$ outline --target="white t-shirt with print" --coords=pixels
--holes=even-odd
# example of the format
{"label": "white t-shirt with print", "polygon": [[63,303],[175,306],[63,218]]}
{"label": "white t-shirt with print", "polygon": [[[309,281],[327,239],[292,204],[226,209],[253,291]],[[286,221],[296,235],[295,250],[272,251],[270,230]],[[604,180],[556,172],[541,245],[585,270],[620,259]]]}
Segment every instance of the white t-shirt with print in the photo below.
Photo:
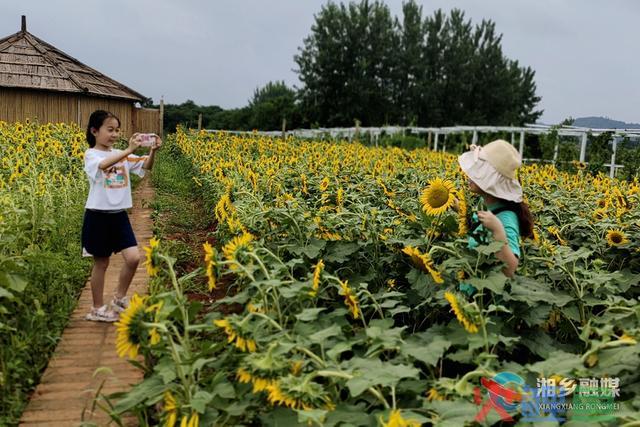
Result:
{"label": "white t-shirt with print", "polygon": [[127,209],[132,207],[132,202],[130,178],[130,172],[142,177],[146,173],[141,167],[148,156],[129,155],[110,167],[103,171],[99,168],[99,164],[107,157],[122,151],[115,149],[104,151],[91,148],[85,151],[84,160],[84,169],[88,176],[90,184],[89,193],[85,209],[110,210]]}

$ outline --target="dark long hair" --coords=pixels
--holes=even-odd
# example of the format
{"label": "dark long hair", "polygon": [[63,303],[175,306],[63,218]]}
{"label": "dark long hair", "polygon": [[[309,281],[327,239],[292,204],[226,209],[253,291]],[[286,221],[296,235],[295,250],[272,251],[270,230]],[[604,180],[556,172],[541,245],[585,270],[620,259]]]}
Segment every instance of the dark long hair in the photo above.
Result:
{"label": "dark long hair", "polygon": [[520,233],[521,237],[526,238],[533,238],[533,233],[534,219],[526,202],[516,202],[499,199],[508,209],[513,211],[517,215],[519,222]]}
{"label": "dark long hair", "polygon": [[91,133],[92,129],[98,130],[108,118],[115,118],[118,122],[118,126],[122,126],[121,125],[120,119],[112,113],[107,111],[101,110],[95,110],[90,116],[86,134],[87,142],[91,148],[95,147],[96,143],[95,136]]}

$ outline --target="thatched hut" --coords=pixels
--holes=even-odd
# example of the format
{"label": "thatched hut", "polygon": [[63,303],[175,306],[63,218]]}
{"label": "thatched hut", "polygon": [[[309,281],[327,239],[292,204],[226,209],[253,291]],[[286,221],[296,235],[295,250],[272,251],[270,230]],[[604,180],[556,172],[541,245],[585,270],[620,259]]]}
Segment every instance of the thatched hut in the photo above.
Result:
{"label": "thatched hut", "polygon": [[135,104],[143,101],[145,97],[139,93],[97,71],[28,32],[26,26],[26,17],[22,16],[22,30],[0,40],[0,120],[9,121],[19,121],[27,119],[35,119],[42,123],[47,122],[75,122],[84,127],[88,121],[89,116],[95,109],[104,109],[112,112],[121,118],[123,133],[127,135],[137,131],[159,133],[161,128],[159,111],[154,109],[137,108]]}

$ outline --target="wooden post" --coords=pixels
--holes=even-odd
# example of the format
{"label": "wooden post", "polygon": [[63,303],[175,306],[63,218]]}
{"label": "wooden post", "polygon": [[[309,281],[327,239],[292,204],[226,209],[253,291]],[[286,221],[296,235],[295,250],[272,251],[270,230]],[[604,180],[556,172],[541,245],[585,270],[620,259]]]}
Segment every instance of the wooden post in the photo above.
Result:
{"label": "wooden post", "polygon": [[137,126],[138,120],[138,111],[139,109],[134,105],[136,104],[132,104],[131,125],[131,134],[138,132],[138,124]]}
{"label": "wooden post", "polygon": [[477,145],[478,138],[478,134],[477,130],[474,129],[472,139],[472,143],[473,145]]}
{"label": "wooden post", "polygon": [[199,132],[202,128],[202,113],[199,113],[198,116],[198,130]]}
{"label": "wooden post", "polygon": [[434,149],[432,150],[437,151],[438,147],[439,137],[439,132],[437,131],[435,132],[435,136]]}
{"label": "wooden post", "polygon": [[357,118],[355,121],[355,140],[358,141],[359,141],[360,127],[360,122]]}
{"label": "wooden post", "polygon": [[587,137],[587,133],[586,132],[582,134],[581,140],[580,157],[579,161],[583,163],[585,162],[586,154]]}
{"label": "wooden post", "polygon": [[[554,149],[553,160],[553,164],[555,167],[557,160],[559,148],[559,139],[555,143]],[[559,138],[559,135],[558,137]]]}
{"label": "wooden post", "polygon": [[428,132],[427,147],[429,149],[431,149],[432,137],[432,132],[430,131]]}
{"label": "wooden post", "polygon": [[159,121],[159,130],[161,139],[164,139],[164,131],[163,127],[164,121],[163,117],[164,113],[164,103],[163,96],[161,96],[160,104]]}
{"label": "wooden post", "polygon": [[615,164],[617,146],[617,142],[619,137],[615,136],[613,137],[612,146],[612,153],[610,163],[610,171],[609,175],[611,179],[615,177],[615,169],[616,171]]}
{"label": "wooden post", "polygon": [[286,140],[286,122],[287,124],[286,118],[283,117],[282,122],[282,137],[283,141]]}
{"label": "wooden post", "polygon": [[523,131],[521,131],[520,136],[519,151],[521,158],[523,157],[524,145],[525,136],[525,132]]}

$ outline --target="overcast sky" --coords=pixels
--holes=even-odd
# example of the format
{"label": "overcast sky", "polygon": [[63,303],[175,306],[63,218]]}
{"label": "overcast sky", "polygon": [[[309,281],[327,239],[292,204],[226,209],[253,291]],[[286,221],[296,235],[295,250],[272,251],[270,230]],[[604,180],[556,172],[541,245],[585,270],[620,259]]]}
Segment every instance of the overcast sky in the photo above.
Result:
{"label": "overcast sky", "polygon": [[[298,84],[293,57],[314,22],[314,16],[327,1],[312,0],[56,0],[0,0],[0,38],[20,30],[20,15],[26,14],[28,31],[77,59],[158,102],[162,95],[167,103],[180,103],[189,99],[203,105],[218,105],[224,108],[245,106],[255,88],[274,80],[283,80],[291,86]],[[638,29],[640,0],[429,0],[421,2],[424,16],[439,8],[447,11],[454,7],[462,9],[475,24],[485,17],[494,21],[498,32],[503,34],[503,50],[506,56],[534,69],[544,123],[556,123],[567,117],[604,116],[628,122],[640,122],[640,40]],[[400,17],[402,0],[386,0],[393,14]]]}

